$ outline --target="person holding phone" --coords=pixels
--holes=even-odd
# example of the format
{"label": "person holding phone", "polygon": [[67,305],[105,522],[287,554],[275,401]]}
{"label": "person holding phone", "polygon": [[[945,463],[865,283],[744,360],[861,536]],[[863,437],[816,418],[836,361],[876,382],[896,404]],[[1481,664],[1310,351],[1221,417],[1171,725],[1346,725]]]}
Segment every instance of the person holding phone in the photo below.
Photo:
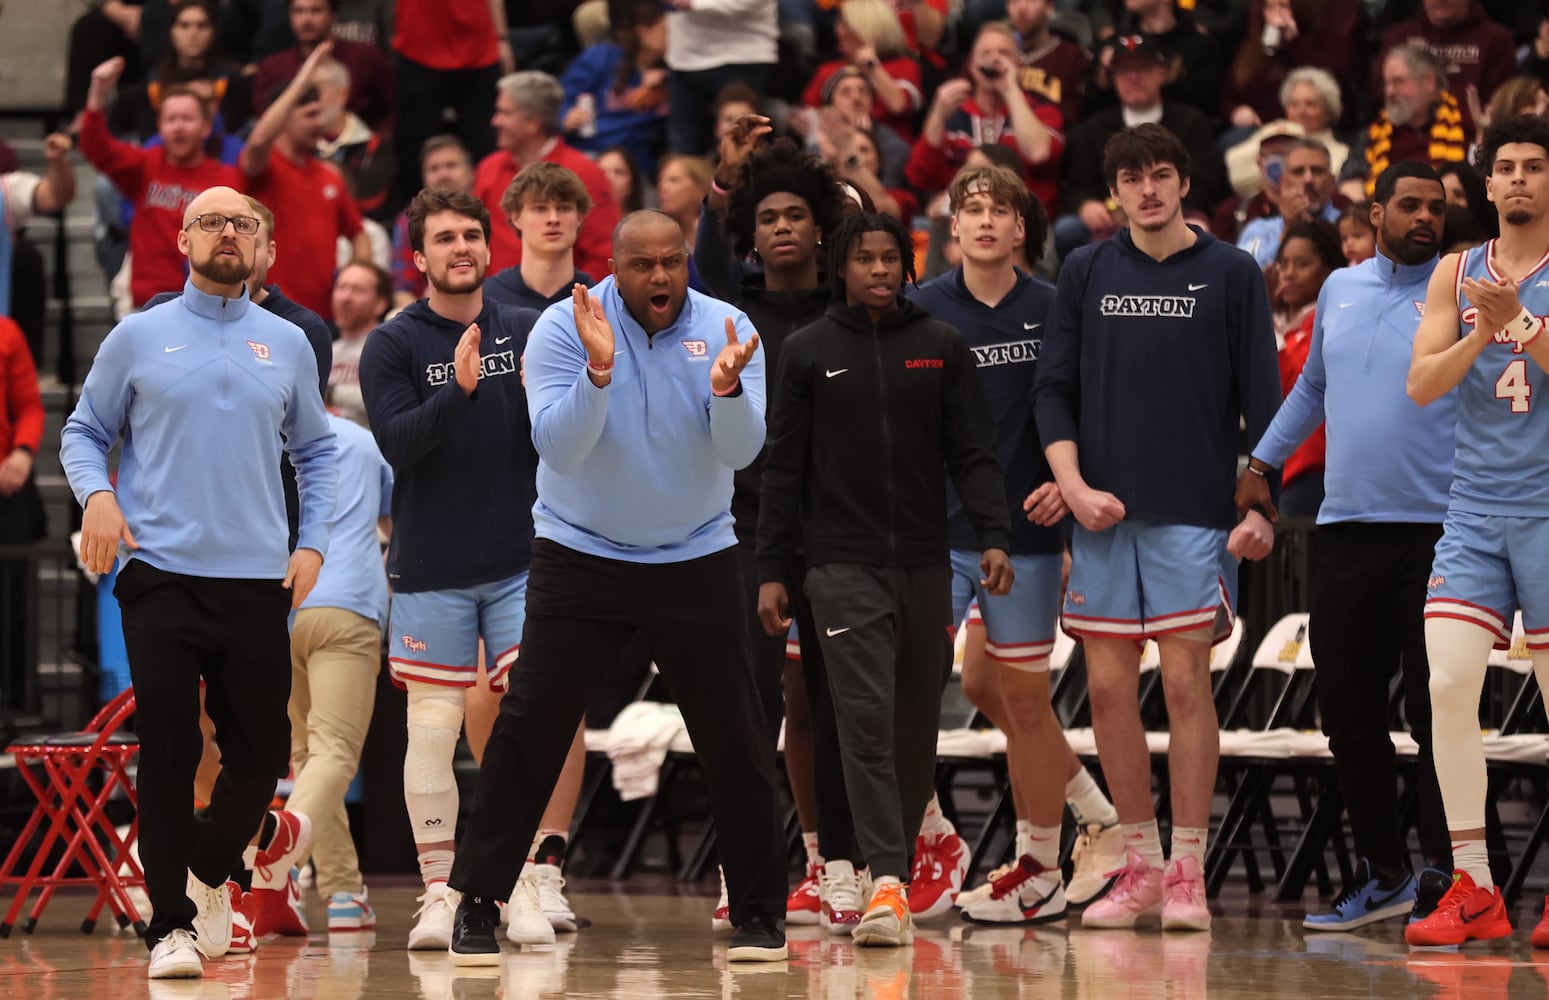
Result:
{"label": "person holding phone", "polygon": [[1334,223],[1348,203],[1337,191],[1328,148],[1317,139],[1301,138],[1290,145],[1282,159],[1266,159],[1264,171],[1267,182],[1275,188],[1279,205],[1279,214],[1253,220],[1245,224],[1237,240],[1237,246],[1252,255],[1262,269],[1269,269],[1274,262],[1284,233],[1288,227],[1298,222],[1319,219]]}

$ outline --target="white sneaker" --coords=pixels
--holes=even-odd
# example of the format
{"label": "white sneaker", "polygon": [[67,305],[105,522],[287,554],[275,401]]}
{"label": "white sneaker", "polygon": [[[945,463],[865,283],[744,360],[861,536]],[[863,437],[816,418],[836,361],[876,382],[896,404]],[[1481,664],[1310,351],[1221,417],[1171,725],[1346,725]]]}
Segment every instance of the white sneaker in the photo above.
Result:
{"label": "white sneaker", "polygon": [[728,935],[734,930],[729,915],[729,898],[725,880],[724,869],[718,868],[720,893],[716,908],[712,917],[712,932],[717,935]]}
{"label": "white sneaker", "polygon": [[995,881],[1011,873],[1015,867],[1013,863],[998,867],[990,872],[984,883],[972,889],[960,892],[954,903],[954,907],[960,910],[964,910],[976,903],[989,899],[993,893]]}
{"label": "white sneaker", "polygon": [[1064,919],[1066,912],[1066,900],[1058,868],[1044,869],[1029,856],[1024,855],[1011,871],[990,883],[991,892],[988,898],[972,902],[962,910],[962,918],[970,923],[993,924],[1039,924]]}
{"label": "white sneaker", "polygon": [[565,883],[561,870],[557,865],[539,863],[534,865],[534,873],[537,884],[539,904],[555,931],[575,932],[578,928],[577,919],[562,891]]}
{"label": "white sneaker", "polygon": [[148,979],[196,979],[202,977],[202,962],[192,934],[186,930],[176,928],[160,940],[151,951],[148,972]]}
{"label": "white sneaker", "polygon": [[433,950],[444,951],[450,948],[454,915],[460,900],[460,894],[443,883],[429,888],[417,900],[422,904],[416,914],[417,922],[409,934],[407,946],[408,950]]}
{"label": "white sneaker", "polygon": [[1126,851],[1122,829],[1116,824],[1105,828],[1098,824],[1089,824],[1080,831],[1072,852],[1073,873],[1065,888],[1065,897],[1071,907],[1083,907],[1104,897],[1113,886],[1118,871],[1126,865]]}
{"label": "white sneaker", "polygon": [[193,922],[197,949],[205,958],[217,958],[222,956],[230,949],[233,926],[233,917],[230,897],[224,882],[218,888],[206,885],[190,872],[187,877],[186,894],[196,905],[196,915]]}
{"label": "white sneaker", "polygon": [[864,876],[856,872],[851,861],[827,861],[820,877],[820,895],[821,903],[820,924],[833,936],[850,935],[862,917],[867,896]]}
{"label": "white sneaker", "polygon": [[530,864],[525,866],[505,907],[508,923],[506,934],[507,940],[516,945],[551,945],[555,943],[555,929],[544,912],[539,899],[538,879],[533,870],[534,866]]}

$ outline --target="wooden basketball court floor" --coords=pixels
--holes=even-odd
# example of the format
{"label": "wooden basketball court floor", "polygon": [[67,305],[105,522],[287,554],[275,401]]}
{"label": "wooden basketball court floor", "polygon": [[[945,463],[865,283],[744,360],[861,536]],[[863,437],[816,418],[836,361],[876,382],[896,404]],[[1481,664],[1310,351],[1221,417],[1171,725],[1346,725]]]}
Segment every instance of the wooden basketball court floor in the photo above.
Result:
{"label": "wooden basketball court floor", "polygon": [[0,999],[19,1000],[233,1000],[413,998],[417,1000],[537,1000],[562,997],[638,1000],[667,997],[757,1000],[809,997],[825,1000],[1232,1000],[1269,997],[1320,998],[1549,998],[1549,954],[1534,954],[1526,943],[1539,900],[1532,896],[1512,915],[1518,930],[1511,941],[1463,950],[1410,950],[1403,944],[1401,924],[1388,922],[1352,934],[1314,935],[1300,929],[1301,908],[1260,902],[1229,883],[1210,934],[1080,930],[1079,920],[1036,928],[981,927],[964,923],[956,915],[921,925],[914,946],[897,950],[859,949],[814,927],[791,928],[789,961],[770,965],[730,965],[708,929],[714,895],[661,878],[637,877],[624,886],[596,881],[570,887],[574,909],[592,925],[549,948],[519,951],[507,944],[499,969],[455,970],[444,954],[404,951],[419,889],[402,881],[371,886],[380,921],[375,932],[328,935],[322,905],[313,895],[307,906],[315,931],[308,940],[269,938],[254,955],[206,961],[204,981],[146,981],[144,946],[134,935],[99,928],[93,936],[78,933],[87,899],[61,895],[51,903],[34,936],[17,933],[0,943]]}

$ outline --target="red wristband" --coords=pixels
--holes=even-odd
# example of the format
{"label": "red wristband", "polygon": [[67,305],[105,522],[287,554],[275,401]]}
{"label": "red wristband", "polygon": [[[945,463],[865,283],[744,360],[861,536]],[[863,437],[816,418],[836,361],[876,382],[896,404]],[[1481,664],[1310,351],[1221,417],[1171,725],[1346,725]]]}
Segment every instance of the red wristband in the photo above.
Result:
{"label": "red wristband", "polygon": [[712,389],[713,395],[717,397],[728,397],[737,394],[740,388],[740,376],[725,392]]}

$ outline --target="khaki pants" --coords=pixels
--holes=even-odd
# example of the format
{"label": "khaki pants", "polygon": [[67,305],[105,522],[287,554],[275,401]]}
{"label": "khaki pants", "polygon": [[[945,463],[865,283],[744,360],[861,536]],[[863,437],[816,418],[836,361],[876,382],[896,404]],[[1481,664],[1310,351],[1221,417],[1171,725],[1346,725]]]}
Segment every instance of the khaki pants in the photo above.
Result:
{"label": "khaki pants", "polygon": [[339,608],[308,608],[297,612],[291,634],[292,687],[289,708],[292,736],[292,760],[297,777],[287,808],[309,816],[314,830],[310,854],[315,864],[317,889],[325,899],[338,892],[360,893],[364,886],[343,800],[357,769],[374,706],[376,679],[381,664],[382,634],[376,621]]}

